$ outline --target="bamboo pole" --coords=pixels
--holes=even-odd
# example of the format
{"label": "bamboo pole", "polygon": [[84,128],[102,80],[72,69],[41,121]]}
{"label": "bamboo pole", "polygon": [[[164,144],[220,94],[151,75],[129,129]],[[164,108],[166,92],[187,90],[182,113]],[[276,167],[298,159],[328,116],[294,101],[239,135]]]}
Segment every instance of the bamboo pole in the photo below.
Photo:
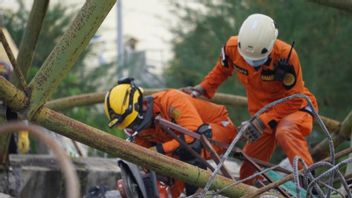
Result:
{"label": "bamboo pole", "polygon": [[18,89],[16,89],[16,87],[4,78],[5,77],[0,76],[0,100],[3,100],[3,102],[6,98],[6,103],[11,105],[12,110],[17,111],[22,110],[26,105],[28,101],[24,92]]}
{"label": "bamboo pole", "polygon": [[[46,107],[43,107],[38,110],[31,121],[39,124],[53,131],[72,139],[83,143],[92,147],[111,154],[131,162],[145,167],[155,171],[160,174],[175,178],[200,187],[204,186],[212,173],[191,165],[163,155],[116,137],[112,135],[84,124],[52,110]],[[17,105],[19,109],[24,108],[26,104],[19,104],[19,101],[27,101],[25,94],[20,90],[13,86],[9,86],[5,83],[1,83],[1,82],[6,81],[0,78],[0,88],[0,93],[9,93],[4,96],[4,99],[10,107]],[[249,193],[253,193],[257,188],[243,184],[237,184],[239,185],[229,187],[221,193],[224,195],[231,197],[240,197]],[[215,179],[212,189],[221,189],[231,184],[234,181],[219,175]],[[18,93],[15,95],[12,93]]]}
{"label": "bamboo pole", "polygon": [[311,2],[317,3],[321,5],[332,7],[343,10],[347,11],[352,12],[352,1],[350,0],[308,0]]}
{"label": "bamboo pole", "polygon": [[95,92],[97,93],[92,93],[84,94],[73,96],[62,98],[50,101],[45,104],[45,106],[53,110],[60,111],[68,109],[75,107],[91,105],[92,105],[104,102],[104,98],[106,93],[104,92]]}
{"label": "bamboo pole", "polygon": [[17,78],[18,78],[19,84],[22,90],[23,90],[27,87],[27,83],[26,83],[25,79],[21,70],[18,66],[15,59],[14,55],[9,44],[3,31],[3,28],[0,28],[0,39],[7,55],[11,63]]}
{"label": "bamboo pole", "polygon": [[[47,102],[46,106],[50,108],[58,111],[71,108],[77,106],[83,106],[96,104],[104,102],[105,92],[98,92],[96,93],[91,93],[74,96],[67,97],[54,100]],[[208,101],[220,104],[241,107],[247,106],[247,98],[242,96],[233,95],[221,93],[216,93],[214,97]],[[330,132],[334,133],[338,131],[340,127],[340,123],[337,121],[330,118],[324,117],[326,116],[321,116],[322,120],[329,130]],[[144,94],[146,95],[150,95],[159,91],[166,90],[164,89],[145,89]],[[204,99],[206,98],[201,98]]]}
{"label": "bamboo pole", "polygon": [[79,56],[88,44],[112,7],[115,4],[116,0],[106,0],[103,2],[99,0],[87,0],[82,8],[72,23],[52,51],[43,64],[41,68],[29,84],[30,90],[32,91],[30,99],[31,103],[28,110],[28,118],[30,119],[35,113],[47,100],[55,90],[66,75],[70,70],[79,57]]}
{"label": "bamboo pole", "polygon": [[[7,103],[11,103],[13,107],[13,110],[20,110],[25,107],[27,103],[27,99],[24,93],[16,88],[15,86],[8,81],[2,76],[0,76],[0,101],[5,101],[6,98],[6,100],[5,104],[7,105]],[[8,148],[10,138],[10,134],[6,134],[1,136],[0,137],[0,169],[2,169],[7,166],[8,160]],[[0,105],[0,125],[6,122],[6,113],[7,107],[4,105]]]}
{"label": "bamboo pole", "polygon": [[[0,136],[0,175],[2,171],[7,169],[8,163],[8,143],[10,140],[10,134],[4,134]],[[6,118],[5,116],[0,114],[0,126],[5,123],[6,123]],[[7,110],[5,109],[1,109],[2,107],[0,106],[0,111]]]}
{"label": "bamboo pole", "polygon": [[[205,185],[211,174],[207,171],[172,158],[163,155],[116,137],[105,132],[94,128],[74,120],[54,111],[44,107],[36,114],[33,121],[49,129],[67,137],[116,156],[123,159],[155,171],[160,174],[178,179],[201,187]],[[245,184],[239,184],[224,191],[223,195],[234,197],[240,197],[248,193],[253,193],[256,189]],[[229,185],[234,181],[222,176],[216,176],[212,189],[221,189],[228,185]]]}
{"label": "bamboo pole", "polygon": [[23,74],[25,78],[30,67],[31,67],[34,53],[34,50],[36,46],[39,35],[48,6],[49,2],[49,0],[35,0],[33,3],[26,28],[21,41],[20,47],[17,58],[17,63]]}

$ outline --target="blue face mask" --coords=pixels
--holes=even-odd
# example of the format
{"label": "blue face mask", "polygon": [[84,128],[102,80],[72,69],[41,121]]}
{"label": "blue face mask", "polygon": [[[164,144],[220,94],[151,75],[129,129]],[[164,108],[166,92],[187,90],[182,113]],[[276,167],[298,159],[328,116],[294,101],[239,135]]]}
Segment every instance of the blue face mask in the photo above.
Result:
{"label": "blue face mask", "polygon": [[251,60],[244,58],[244,59],[249,65],[253,67],[257,67],[265,63],[268,59],[268,57],[265,57],[265,58],[258,60]]}

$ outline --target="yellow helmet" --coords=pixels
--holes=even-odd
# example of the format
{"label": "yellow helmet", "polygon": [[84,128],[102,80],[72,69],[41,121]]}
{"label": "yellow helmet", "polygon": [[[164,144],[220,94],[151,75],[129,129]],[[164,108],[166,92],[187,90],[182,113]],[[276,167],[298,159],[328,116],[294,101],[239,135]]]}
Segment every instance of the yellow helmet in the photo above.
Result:
{"label": "yellow helmet", "polygon": [[136,128],[132,126],[139,124],[143,119],[143,112],[142,108],[143,102],[143,90],[135,85],[132,78],[125,78],[127,79],[120,80],[117,85],[112,88],[106,95],[105,98],[104,107],[105,113],[109,120],[109,127],[116,127],[120,129],[129,128]]}

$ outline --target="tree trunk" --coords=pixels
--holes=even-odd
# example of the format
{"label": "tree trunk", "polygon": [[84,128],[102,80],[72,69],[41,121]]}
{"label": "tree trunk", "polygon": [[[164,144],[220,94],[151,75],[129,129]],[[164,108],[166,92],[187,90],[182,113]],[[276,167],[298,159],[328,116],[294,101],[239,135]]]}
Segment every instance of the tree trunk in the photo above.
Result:
{"label": "tree trunk", "polygon": [[332,7],[343,10],[347,11],[352,12],[352,0],[309,0],[309,1],[320,4],[326,6]]}

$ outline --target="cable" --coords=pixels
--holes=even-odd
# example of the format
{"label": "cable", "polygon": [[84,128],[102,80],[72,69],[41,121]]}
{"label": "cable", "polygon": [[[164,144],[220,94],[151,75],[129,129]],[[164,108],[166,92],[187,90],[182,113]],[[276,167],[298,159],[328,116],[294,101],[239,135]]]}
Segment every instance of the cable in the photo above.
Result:
{"label": "cable", "polygon": [[66,197],[71,198],[80,198],[80,186],[78,180],[77,174],[74,167],[72,163],[69,159],[66,154],[58,144],[44,133],[42,128],[38,126],[30,124],[27,124],[23,122],[8,122],[1,125],[0,129],[0,133],[11,133],[15,131],[27,130],[29,132],[38,139],[46,144],[54,153],[56,157],[58,163],[64,175],[66,192]]}
{"label": "cable", "polygon": [[210,188],[215,178],[215,177],[222,166],[224,162],[228,157],[235,145],[240,139],[242,137],[243,133],[246,129],[247,128],[241,128],[237,135],[231,143],[228,148],[224,154],[221,158],[219,163],[216,168],[213,172],[206,185],[203,191],[204,195],[205,195]]}
{"label": "cable", "polygon": [[[302,197],[300,195],[300,189],[301,189],[299,180],[299,176],[298,169],[299,171],[298,162],[300,162],[303,164],[304,174],[304,180],[305,184],[308,184],[308,178],[312,180],[314,179],[314,177],[311,171],[308,171],[308,168],[306,164],[302,158],[296,155],[293,161],[293,169],[294,181],[296,186],[296,190],[297,196],[298,198]],[[316,184],[315,186],[318,192],[319,196],[324,197],[323,193],[324,194],[319,185]]]}
{"label": "cable", "polygon": [[[321,166],[329,167],[330,169],[326,171],[322,174],[317,177],[309,184],[308,188],[309,190],[312,186],[314,184],[319,180],[325,177],[327,177],[335,173],[336,172],[341,179],[342,180],[340,180],[347,193],[348,198],[352,198],[352,195],[350,191],[349,192],[349,187],[345,179],[342,174],[338,169],[341,166],[345,164],[350,163],[352,162],[352,158],[349,158],[335,165],[330,164],[327,162],[319,162],[318,164]],[[328,196],[329,198],[329,193]],[[330,186],[332,186],[331,184]]]}

